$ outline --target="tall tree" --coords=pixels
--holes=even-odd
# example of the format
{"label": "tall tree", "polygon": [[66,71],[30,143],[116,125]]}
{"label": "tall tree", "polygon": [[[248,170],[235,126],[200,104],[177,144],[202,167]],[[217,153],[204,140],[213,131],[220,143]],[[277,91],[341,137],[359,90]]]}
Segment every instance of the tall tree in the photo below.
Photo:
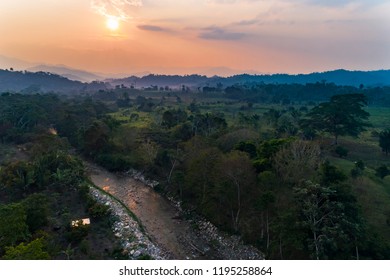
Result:
{"label": "tall tree", "polygon": [[338,205],[333,202],[329,199],[333,191],[328,187],[324,187],[318,184],[313,183],[309,180],[299,188],[295,188],[295,192],[296,200],[301,210],[301,220],[302,226],[308,230],[312,234],[308,239],[309,250],[312,251],[312,257],[318,260],[324,257],[326,249],[326,243],[330,243],[331,236],[331,232],[335,230],[336,226],[337,218],[334,214],[336,212],[335,209]]}
{"label": "tall tree", "polygon": [[246,153],[239,151],[232,151],[220,160],[218,168],[221,178],[219,179],[220,185],[220,195],[223,197],[226,210],[230,212],[231,224],[234,231],[238,232],[242,220],[243,212],[250,212],[248,208],[252,205],[251,201],[256,195],[256,174],[251,161]]}
{"label": "tall tree", "polygon": [[363,223],[356,200],[352,194],[349,186],[340,184],[329,186],[317,184],[307,180],[304,184],[295,189],[295,198],[300,214],[301,225],[309,233],[307,236],[308,248],[312,253],[312,257],[318,259],[339,259],[359,259],[359,250],[358,245],[361,240],[363,231]]}
{"label": "tall tree", "polygon": [[312,109],[307,116],[308,118],[302,121],[302,127],[307,128],[309,127],[315,130],[330,133],[334,138],[334,143],[338,144],[338,137],[346,135],[357,136],[369,125],[366,121],[369,117],[369,113],[363,110],[363,107],[367,105],[367,98],[362,94],[347,94],[343,95],[334,95],[329,102],[322,103]]}

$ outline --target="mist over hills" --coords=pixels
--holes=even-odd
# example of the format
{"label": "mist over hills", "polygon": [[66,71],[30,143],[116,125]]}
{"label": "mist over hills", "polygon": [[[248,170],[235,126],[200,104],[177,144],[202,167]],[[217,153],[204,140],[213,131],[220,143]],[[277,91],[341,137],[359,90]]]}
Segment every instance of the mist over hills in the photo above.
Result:
{"label": "mist over hills", "polygon": [[[52,92],[67,93],[90,92],[100,90],[106,90],[118,86],[133,87],[138,89],[147,88],[154,88],[169,87],[177,90],[183,86],[199,90],[204,87],[214,87],[218,85],[224,87],[236,84],[255,83],[276,84],[301,84],[321,82],[333,83],[337,85],[353,86],[358,87],[362,85],[366,87],[385,86],[390,86],[390,70],[364,71],[357,71],[339,70],[317,73],[292,75],[288,74],[277,74],[257,75],[243,74],[226,77],[198,75],[160,75],[150,74],[142,77],[134,76],[118,79],[105,79],[100,76],[86,71],[71,69],[64,66],[59,66],[55,67],[42,65],[31,68],[27,71],[0,70],[0,92],[11,91],[20,92]],[[54,71],[64,73],[62,74],[54,73]],[[37,72],[34,70],[41,70]]]}
{"label": "mist over hills", "polygon": [[85,82],[89,83],[90,82],[104,79],[104,77],[93,73],[81,70],[69,68],[63,65],[54,66],[48,65],[38,65],[27,69],[28,71],[35,72],[47,72],[57,74],[67,78],[70,80]]}

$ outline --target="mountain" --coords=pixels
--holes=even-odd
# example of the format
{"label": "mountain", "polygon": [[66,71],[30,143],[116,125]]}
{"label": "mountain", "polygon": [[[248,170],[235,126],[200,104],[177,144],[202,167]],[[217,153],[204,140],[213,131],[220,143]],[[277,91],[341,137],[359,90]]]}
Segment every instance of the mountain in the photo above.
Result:
{"label": "mountain", "polygon": [[76,69],[63,65],[49,65],[37,63],[29,62],[22,60],[2,55],[0,55],[0,69],[12,69],[17,71],[20,70],[26,70],[32,72],[47,72],[60,75],[69,79],[72,80],[84,82],[90,82],[99,80],[103,80],[107,75],[101,75],[93,73],[78,69]]}
{"label": "mountain", "polygon": [[102,89],[107,89],[107,85],[102,82],[83,83],[79,81],[72,81],[65,77],[56,74],[44,72],[15,71],[13,71],[0,69],[0,92],[5,92],[9,91],[14,92],[31,93],[42,92],[71,93],[90,92]]}
{"label": "mountain", "polygon": [[220,76],[209,77],[202,75],[187,75],[183,76],[175,75],[156,75],[152,74],[142,77],[132,76],[120,79],[112,79],[106,80],[113,85],[119,85],[134,86],[138,88],[144,87],[155,86],[162,87],[166,86],[173,87],[180,87],[184,85],[192,87],[211,86],[221,83],[225,86],[228,86],[239,83],[269,83],[290,84],[294,83],[301,84],[321,82],[334,83],[338,85],[354,86],[359,87],[360,85],[369,86],[379,86],[390,85],[390,70],[366,71],[357,71],[335,70],[326,72],[318,73],[292,75],[286,74],[255,75],[245,74],[236,75],[228,77],[218,77]]}
{"label": "mountain", "polygon": [[[212,87],[220,86],[227,87],[235,84],[256,83],[303,84],[321,82],[333,83],[337,85],[345,85],[358,87],[362,85],[366,87],[383,86],[390,86],[390,70],[366,71],[357,71],[337,70],[319,73],[291,75],[285,74],[261,75],[256,75],[244,74],[227,77],[222,77],[216,76],[210,77],[195,74],[182,76],[178,75],[160,75],[150,74],[142,77],[132,76],[126,78],[114,79],[109,79],[102,81],[92,81],[102,77],[85,71],[72,69],[61,66],[42,66],[29,68],[35,70],[45,70],[37,72],[25,71],[0,70],[0,92],[9,91],[36,92],[49,92],[70,93],[91,92],[113,88],[118,85],[133,86],[137,88],[160,87],[168,87],[176,89],[180,89],[183,85],[193,88]],[[52,73],[48,70],[66,73],[62,75]],[[82,82],[78,80],[87,80],[90,82]]]}
{"label": "mountain", "polygon": [[188,75],[184,76],[174,75],[159,75],[151,74],[142,77],[132,76],[121,79],[111,79],[105,80],[114,86],[118,85],[133,86],[137,88],[147,87],[152,86],[164,87],[166,86],[175,88],[179,88],[183,85],[192,87],[201,85],[208,82],[211,79],[206,76],[196,75]]}
{"label": "mountain", "polygon": [[22,70],[26,69],[35,65],[34,63],[29,62],[22,60],[14,58],[1,55],[0,56],[0,69],[8,69],[12,68],[16,70]]}
{"label": "mountain", "polygon": [[31,67],[27,69],[28,71],[35,72],[48,72],[60,75],[69,79],[72,80],[84,82],[90,82],[104,79],[103,77],[83,70],[75,69],[62,65],[36,65],[38,66]]}

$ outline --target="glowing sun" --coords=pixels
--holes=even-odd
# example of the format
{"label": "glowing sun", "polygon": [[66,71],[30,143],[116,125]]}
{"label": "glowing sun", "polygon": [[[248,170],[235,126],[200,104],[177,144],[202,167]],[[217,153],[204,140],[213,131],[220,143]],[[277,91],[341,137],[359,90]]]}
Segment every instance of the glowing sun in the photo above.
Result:
{"label": "glowing sun", "polygon": [[116,31],[119,27],[119,19],[114,17],[109,17],[106,22],[106,24],[107,28],[111,30],[112,31]]}

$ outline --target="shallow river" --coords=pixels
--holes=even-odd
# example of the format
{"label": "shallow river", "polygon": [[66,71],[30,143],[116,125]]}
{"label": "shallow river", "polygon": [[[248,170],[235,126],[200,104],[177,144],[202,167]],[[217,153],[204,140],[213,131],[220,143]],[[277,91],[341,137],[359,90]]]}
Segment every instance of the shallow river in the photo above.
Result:
{"label": "shallow river", "polygon": [[199,258],[188,243],[188,238],[193,239],[194,234],[189,223],[187,221],[180,219],[178,211],[175,208],[168,200],[156,192],[150,187],[128,176],[110,172],[92,163],[86,163],[89,175],[94,184],[102,188],[113,195],[126,204],[131,211],[138,217],[153,242],[166,251],[175,259],[188,259]]}

